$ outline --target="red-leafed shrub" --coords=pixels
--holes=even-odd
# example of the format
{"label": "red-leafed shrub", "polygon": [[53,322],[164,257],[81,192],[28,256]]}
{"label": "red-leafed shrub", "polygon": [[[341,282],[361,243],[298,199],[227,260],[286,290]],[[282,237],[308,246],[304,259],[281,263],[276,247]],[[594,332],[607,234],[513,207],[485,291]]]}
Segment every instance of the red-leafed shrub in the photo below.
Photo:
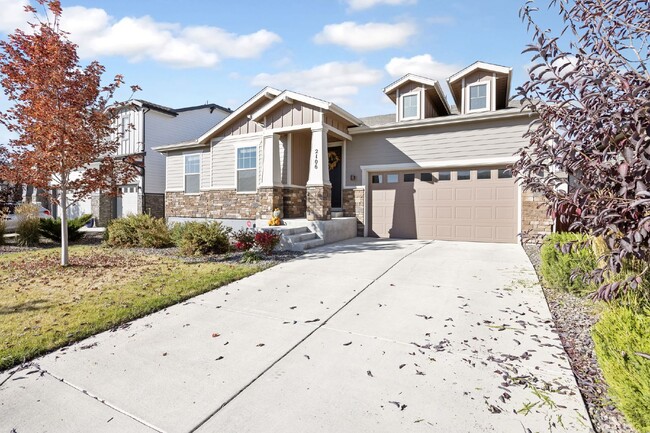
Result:
{"label": "red-leafed shrub", "polygon": [[255,244],[255,232],[252,230],[243,228],[237,231],[232,234],[232,243],[235,249],[239,251],[247,251],[251,249]]}
{"label": "red-leafed shrub", "polygon": [[265,254],[271,254],[275,247],[279,244],[280,240],[281,234],[275,231],[263,231],[255,234],[255,239],[254,237],[255,245]]}

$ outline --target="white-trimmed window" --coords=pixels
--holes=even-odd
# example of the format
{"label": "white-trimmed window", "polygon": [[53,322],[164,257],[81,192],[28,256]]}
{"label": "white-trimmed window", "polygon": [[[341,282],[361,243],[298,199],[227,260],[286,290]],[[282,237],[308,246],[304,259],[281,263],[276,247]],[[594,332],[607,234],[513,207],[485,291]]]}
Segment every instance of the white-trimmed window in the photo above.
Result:
{"label": "white-trimmed window", "polygon": [[130,137],[130,116],[128,113],[122,115],[120,121],[121,119],[120,127],[121,139],[122,143],[127,144],[129,143]]}
{"label": "white-trimmed window", "polygon": [[406,94],[401,97],[402,103],[402,119],[415,119],[419,117],[419,94],[415,93],[409,93],[411,94]]}
{"label": "white-trimmed window", "polygon": [[468,86],[469,96],[469,111],[479,111],[488,109],[488,83],[481,83],[479,84],[473,84]]}
{"label": "white-trimmed window", "polygon": [[253,146],[254,147],[241,147],[237,149],[237,167],[236,172],[237,192],[255,192],[257,184],[257,148]]}
{"label": "white-trimmed window", "polygon": [[184,163],[185,166],[184,171],[184,179],[185,183],[184,190],[185,193],[200,193],[200,160],[201,158],[200,154],[187,154],[183,157],[185,158]]}

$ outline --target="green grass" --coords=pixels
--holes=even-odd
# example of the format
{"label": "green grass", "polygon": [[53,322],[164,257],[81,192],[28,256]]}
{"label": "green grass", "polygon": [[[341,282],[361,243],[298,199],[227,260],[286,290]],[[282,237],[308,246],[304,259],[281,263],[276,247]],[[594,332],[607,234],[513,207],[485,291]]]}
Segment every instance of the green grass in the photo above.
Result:
{"label": "green grass", "polygon": [[228,263],[189,263],[176,259],[124,250],[116,250],[95,246],[70,247],[70,267],[64,268],[58,266],[59,250],[46,250],[0,255],[0,370],[6,369],[50,351],[211,290],[259,271],[263,267]]}
{"label": "green grass", "polygon": [[592,330],[597,358],[609,388],[609,392],[616,405],[626,417],[629,422],[641,433],[650,433],[650,359],[644,356],[650,356],[650,308],[640,309],[634,309],[626,307],[614,307],[603,313]]}

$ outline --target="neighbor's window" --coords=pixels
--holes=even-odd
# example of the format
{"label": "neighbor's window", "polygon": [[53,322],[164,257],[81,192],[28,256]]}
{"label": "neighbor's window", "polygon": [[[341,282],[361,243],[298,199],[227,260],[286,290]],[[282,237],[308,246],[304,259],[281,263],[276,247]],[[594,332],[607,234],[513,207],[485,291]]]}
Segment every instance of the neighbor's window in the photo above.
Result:
{"label": "neighbor's window", "polygon": [[130,121],[130,116],[127,114],[121,117],[121,121],[120,128],[121,139],[123,143],[128,143],[130,139],[130,127],[129,129]]}
{"label": "neighbor's window", "polygon": [[469,180],[470,178],[470,171],[468,170],[460,170],[458,171],[457,172],[457,180]]}
{"label": "neighbor's window", "polygon": [[184,193],[198,193],[200,190],[200,154],[189,154],[185,156],[185,184]]}
{"label": "neighbor's window", "polygon": [[382,183],[382,175],[372,175],[371,180],[373,184],[378,184]]}
{"label": "neighbor's window", "polygon": [[420,180],[424,182],[432,182],[433,180],[433,174],[431,173],[421,173],[420,176]]}
{"label": "neighbor's window", "polygon": [[487,169],[480,169],[478,170],[477,171],[477,179],[490,179],[491,177],[491,170]]}
{"label": "neighbor's window", "polygon": [[386,177],[386,183],[398,183],[399,181],[399,175],[397,174],[387,174]]}
{"label": "neighbor's window", "polygon": [[503,179],[512,178],[512,171],[509,169],[498,169],[498,177],[499,179]]}
{"label": "neighbor's window", "polygon": [[237,149],[237,192],[252,192],[256,191],[256,183],[257,171],[256,167],[257,163],[257,151],[256,147],[243,147]]}
{"label": "neighbor's window", "polygon": [[404,174],[404,182],[414,182],[415,178],[415,174],[407,173],[408,174]]}
{"label": "neighbor's window", "polygon": [[402,97],[402,112],[403,110],[402,117],[403,119],[412,118],[416,118],[418,115],[418,94],[413,94],[411,95],[406,95]]}
{"label": "neighbor's window", "polygon": [[487,108],[487,84],[482,84],[478,85],[473,85],[469,86],[469,109],[470,111],[483,109]]}

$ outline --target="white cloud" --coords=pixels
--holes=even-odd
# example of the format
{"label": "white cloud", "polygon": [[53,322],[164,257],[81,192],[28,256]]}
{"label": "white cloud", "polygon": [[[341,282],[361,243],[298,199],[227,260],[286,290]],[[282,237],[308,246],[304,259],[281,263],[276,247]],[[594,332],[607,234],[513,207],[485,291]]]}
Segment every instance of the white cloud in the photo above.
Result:
{"label": "white cloud", "polygon": [[415,4],[418,0],[345,0],[348,4],[351,10],[359,10],[368,9],[378,5],[396,5]]}
{"label": "white cloud", "polygon": [[446,64],[434,60],[430,54],[422,54],[410,58],[398,57],[392,58],[385,66],[386,71],[393,77],[400,77],[408,73],[411,73],[440,81],[443,81],[463,68],[454,64]]}
{"label": "white cloud", "polygon": [[24,7],[29,4],[29,0],[0,0],[0,9],[3,13],[0,13],[0,32],[8,33],[13,32],[16,28],[27,29],[26,21],[32,16],[24,11]]}
{"label": "white cloud", "polygon": [[415,34],[417,30],[415,24],[404,22],[394,24],[382,23],[374,23],[358,24],[355,22],[349,21],[344,23],[326,25],[321,32],[314,37],[315,42],[321,44],[334,44],[343,46],[358,51],[368,51],[401,46],[407,43],[408,39]]}
{"label": "white cloud", "polygon": [[[262,29],[250,34],[239,35],[214,26],[190,26],[184,27],[180,24],[160,22],[148,16],[115,18],[110,16],[104,9],[79,6],[64,7],[61,27],[70,33],[70,39],[79,45],[79,54],[85,58],[93,58],[103,56],[123,56],[134,62],[146,60],[153,60],[176,67],[213,67],[223,58],[254,58],[259,56],[272,45],[281,41],[280,36],[267,30]],[[31,15],[23,12],[24,5],[28,4],[28,0],[0,0],[0,31],[11,32],[18,26],[24,26]]]}
{"label": "white cloud", "polygon": [[274,74],[265,73],[257,74],[250,83],[255,86],[271,86],[283,89],[293,90],[339,104],[350,104],[352,96],[356,95],[361,87],[375,84],[382,79],[383,73],[379,70],[369,68],[360,62],[330,62],[305,70],[282,72]]}

